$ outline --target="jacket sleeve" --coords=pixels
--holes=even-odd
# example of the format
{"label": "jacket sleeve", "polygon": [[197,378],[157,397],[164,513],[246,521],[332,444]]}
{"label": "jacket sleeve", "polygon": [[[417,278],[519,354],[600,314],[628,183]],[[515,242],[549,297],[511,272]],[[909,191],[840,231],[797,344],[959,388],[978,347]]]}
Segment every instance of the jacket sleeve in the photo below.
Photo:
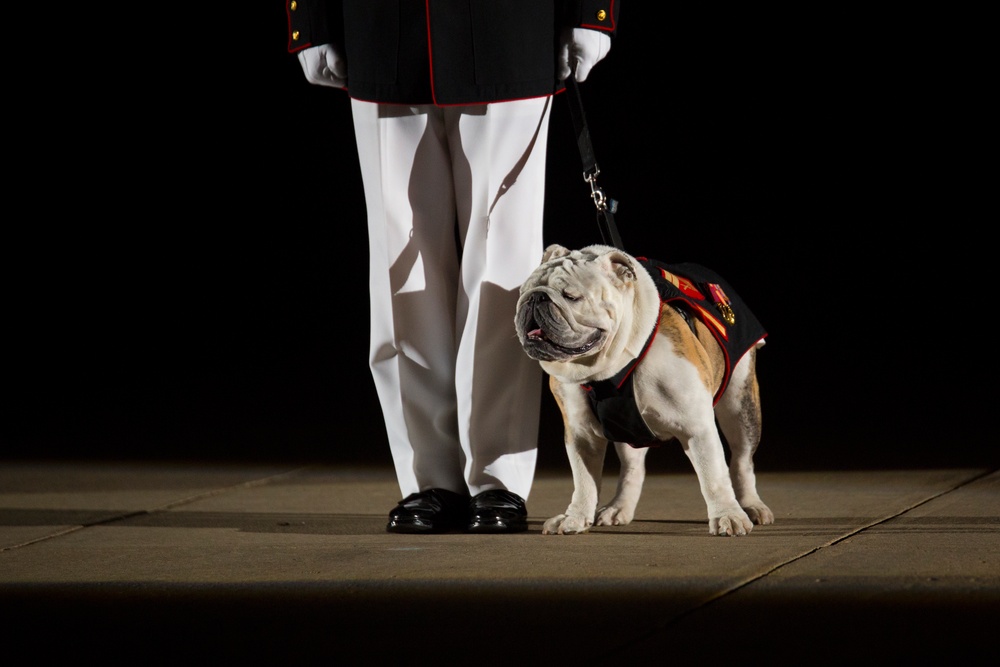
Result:
{"label": "jacket sleeve", "polygon": [[343,44],[342,5],[341,0],[284,0],[288,19],[288,52],[293,53],[309,47],[329,43]]}
{"label": "jacket sleeve", "polygon": [[564,17],[565,27],[584,28],[596,30],[607,33],[610,37],[614,37],[617,29],[620,0],[573,0],[565,2]]}

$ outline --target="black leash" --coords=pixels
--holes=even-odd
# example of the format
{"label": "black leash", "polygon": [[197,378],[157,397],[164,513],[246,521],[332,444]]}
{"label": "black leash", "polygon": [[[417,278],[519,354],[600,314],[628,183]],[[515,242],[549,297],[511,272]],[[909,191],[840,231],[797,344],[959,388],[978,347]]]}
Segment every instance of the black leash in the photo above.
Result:
{"label": "black leash", "polygon": [[624,250],[624,248],[615,223],[614,214],[617,210],[618,202],[606,196],[603,190],[596,185],[596,179],[600,173],[590,136],[577,83],[574,77],[570,76],[566,81],[567,97],[576,136],[576,142],[580,153],[583,166],[583,178],[590,186],[592,199],[597,210],[597,222],[604,243]]}

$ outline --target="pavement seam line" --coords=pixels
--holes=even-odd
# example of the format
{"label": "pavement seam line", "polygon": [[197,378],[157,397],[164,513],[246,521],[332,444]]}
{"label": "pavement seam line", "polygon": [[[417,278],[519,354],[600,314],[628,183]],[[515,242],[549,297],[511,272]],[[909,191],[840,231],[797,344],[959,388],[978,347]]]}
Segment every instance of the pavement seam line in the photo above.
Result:
{"label": "pavement seam line", "polygon": [[94,523],[98,525],[108,523],[140,514],[151,514],[167,510],[207,498],[227,493],[234,490],[260,487],[297,474],[307,469],[307,467],[299,467],[291,470],[244,482],[203,492],[183,499],[173,501],[160,506]]}
{"label": "pavement seam line", "polygon": [[0,553],[24,547],[58,537],[82,530],[85,526],[81,525],[69,527],[51,534],[16,544],[0,547]]}
{"label": "pavement seam line", "polygon": [[[635,644],[646,641],[675,625],[681,620],[755,582],[761,580],[788,565],[820,551],[838,544],[871,528],[903,515],[933,500],[941,497],[997,472],[999,469],[986,469],[956,483],[949,488],[944,489],[880,519],[876,519],[847,533],[787,559],[769,568],[711,596],[702,602],[678,614],[653,628],[628,644]],[[605,658],[612,658],[621,647],[605,654]]]}
{"label": "pavement seam line", "polygon": [[83,530],[88,528],[110,524],[127,519],[161,512],[203,499],[223,494],[238,489],[253,488],[266,485],[307,470],[310,466],[304,466],[264,477],[224,487],[213,489],[155,507],[143,510],[138,510],[95,521],[85,523],[67,528],[41,537],[17,544],[0,547],[0,553],[28,546],[60,537]]}

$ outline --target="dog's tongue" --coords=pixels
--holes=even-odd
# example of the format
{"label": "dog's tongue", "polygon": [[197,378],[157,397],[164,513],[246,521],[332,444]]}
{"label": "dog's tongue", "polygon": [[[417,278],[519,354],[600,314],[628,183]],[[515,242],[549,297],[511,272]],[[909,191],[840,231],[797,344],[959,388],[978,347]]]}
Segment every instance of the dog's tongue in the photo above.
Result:
{"label": "dog's tongue", "polygon": [[535,329],[527,332],[527,338],[543,338],[544,334],[540,328]]}

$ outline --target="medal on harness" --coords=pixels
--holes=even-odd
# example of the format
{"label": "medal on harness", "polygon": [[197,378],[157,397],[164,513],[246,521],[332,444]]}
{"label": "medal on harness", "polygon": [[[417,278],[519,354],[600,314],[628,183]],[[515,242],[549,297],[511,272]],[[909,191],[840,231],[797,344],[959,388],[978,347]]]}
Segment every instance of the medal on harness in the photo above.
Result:
{"label": "medal on harness", "polygon": [[735,324],[735,314],[730,304],[730,300],[719,285],[714,283],[707,283],[711,296],[724,320],[730,325]]}

